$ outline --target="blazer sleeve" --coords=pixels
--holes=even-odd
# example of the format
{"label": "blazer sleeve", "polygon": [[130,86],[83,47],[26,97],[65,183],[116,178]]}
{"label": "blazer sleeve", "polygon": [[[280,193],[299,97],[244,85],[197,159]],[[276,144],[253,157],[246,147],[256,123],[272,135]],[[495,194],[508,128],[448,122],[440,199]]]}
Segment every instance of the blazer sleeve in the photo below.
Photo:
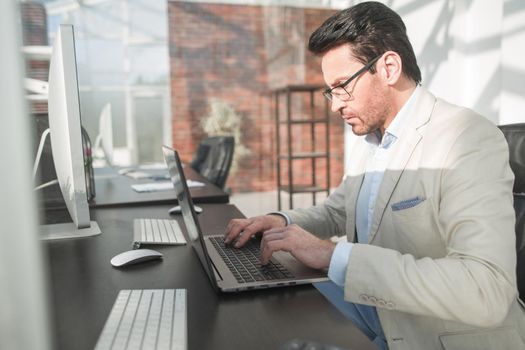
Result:
{"label": "blazer sleeve", "polygon": [[288,214],[293,224],[297,224],[307,231],[312,233],[321,238],[329,238],[335,235],[336,236],[346,235],[345,228],[346,219],[345,204],[345,186],[347,186],[347,181],[344,177],[342,182],[336,189],[323,203],[306,209],[301,208],[284,212]]}
{"label": "blazer sleeve", "polygon": [[510,306],[516,297],[516,279],[515,274],[516,258],[514,224],[515,218],[512,202],[513,175],[508,162],[508,148],[502,133],[487,120],[479,122],[480,117],[460,132],[444,158],[445,162],[440,170],[437,216],[441,227],[439,232],[446,245],[446,255],[440,258],[418,257],[391,249],[371,245],[359,244],[354,245],[348,264],[345,286],[345,300],[366,305],[368,296],[384,301],[383,307],[398,311],[459,322],[481,327],[491,327],[500,324],[506,316]]}

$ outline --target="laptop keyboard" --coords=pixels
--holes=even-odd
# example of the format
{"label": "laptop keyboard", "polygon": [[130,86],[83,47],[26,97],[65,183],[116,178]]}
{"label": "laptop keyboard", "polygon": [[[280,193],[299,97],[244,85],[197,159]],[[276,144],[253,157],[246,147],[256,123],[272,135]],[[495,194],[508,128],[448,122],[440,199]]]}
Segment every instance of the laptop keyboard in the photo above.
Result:
{"label": "laptop keyboard", "polygon": [[244,248],[238,249],[224,244],[222,237],[210,237],[210,240],[238,282],[242,283],[295,278],[282,264],[271,260],[265,267],[260,264],[260,256],[259,241],[251,240],[245,244]]}

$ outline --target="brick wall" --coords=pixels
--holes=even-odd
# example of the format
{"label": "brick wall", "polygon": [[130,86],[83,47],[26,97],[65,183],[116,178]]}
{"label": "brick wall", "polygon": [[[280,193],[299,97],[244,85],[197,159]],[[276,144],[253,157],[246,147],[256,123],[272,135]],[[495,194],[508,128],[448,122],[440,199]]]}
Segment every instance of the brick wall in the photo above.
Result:
{"label": "brick wall", "polygon": [[[240,162],[238,171],[230,176],[227,185],[234,191],[260,191],[276,189],[276,144],[273,102],[268,91],[290,84],[323,84],[319,60],[307,51],[307,43],[310,33],[332,14],[332,10],[214,4],[173,1],[168,3],[169,29],[169,45],[171,76],[173,146],[180,150],[183,160],[189,161],[199,142],[205,135],[199,124],[201,119],[209,113],[209,103],[213,97],[231,104],[242,117],[242,143],[252,152]],[[343,125],[339,117],[332,115],[330,128],[331,172],[332,185],[339,184],[343,171]],[[294,129],[294,150],[309,146],[309,128]],[[309,112],[309,105],[304,97],[297,97],[292,104],[298,116]],[[298,161],[294,169],[299,181],[307,181],[310,177],[307,164]],[[318,165],[318,178],[325,179],[325,170]],[[324,137],[319,137],[318,149],[324,145]],[[315,102],[323,107],[322,95],[320,101]],[[316,129],[316,133],[323,134],[322,129]]]}
{"label": "brick wall", "polygon": [[[21,18],[22,26],[23,44],[29,46],[44,46],[48,45],[47,32],[47,20],[45,7],[41,4],[28,1],[20,4]],[[26,62],[25,73],[27,77],[44,81],[48,81],[49,64],[49,60],[42,60],[28,59]],[[35,101],[30,101],[29,106],[30,112],[34,114],[47,114],[47,102]]]}

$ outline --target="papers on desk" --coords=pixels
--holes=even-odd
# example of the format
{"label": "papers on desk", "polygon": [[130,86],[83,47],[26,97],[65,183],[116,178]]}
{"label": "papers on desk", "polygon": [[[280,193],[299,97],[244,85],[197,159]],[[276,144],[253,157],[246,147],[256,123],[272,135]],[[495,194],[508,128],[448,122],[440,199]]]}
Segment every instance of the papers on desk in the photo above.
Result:
{"label": "papers on desk", "polygon": [[188,178],[187,183],[188,188],[197,187],[204,187],[205,185],[204,183],[197,181],[189,180]]}
{"label": "papers on desk", "polygon": [[167,170],[167,167],[165,163],[163,162],[161,163],[156,163],[142,164],[138,166],[139,169],[146,170]]}
{"label": "papers on desk", "polygon": [[[153,192],[164,191],[173,189],[173,185],[172,182],[154,182],[150,183],[136,184],[131,185],[132,189],[137,192],[141,193],[146,192]],[[187,180],[187,184],[189,188],[196,187],[202,187],[206,185],[201,182],[197,181]]]}
{"label": "papers on desk", "polygon": [[139,179],[150,178],[151,176],[151,174],[146,172],[136,171],[131,171],[126,173],[125,174],[125,175],[131,178],[135,179]]}
{"label": "papers on desk", "polygon": [[154,173],[149,172],[130,169],[122,169],[117,172],[121,175],[124,175],[131,178],[136,180],[141,179],[149,178],[157,181],[162,180],[169,180],[170,178],[168,172],[164,173],[158,174],[158,172]]}

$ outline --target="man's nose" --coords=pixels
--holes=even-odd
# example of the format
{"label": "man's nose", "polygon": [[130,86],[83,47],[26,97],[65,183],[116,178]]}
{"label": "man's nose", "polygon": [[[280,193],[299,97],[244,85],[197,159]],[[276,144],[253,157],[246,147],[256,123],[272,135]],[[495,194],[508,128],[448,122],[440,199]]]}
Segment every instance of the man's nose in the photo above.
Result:
{"label": "man's nose", "polygon": [[338,98],[334,96],[331,101],[331,111],[333,112],[337,112],[344,106],[344,102],[339,99]]}

